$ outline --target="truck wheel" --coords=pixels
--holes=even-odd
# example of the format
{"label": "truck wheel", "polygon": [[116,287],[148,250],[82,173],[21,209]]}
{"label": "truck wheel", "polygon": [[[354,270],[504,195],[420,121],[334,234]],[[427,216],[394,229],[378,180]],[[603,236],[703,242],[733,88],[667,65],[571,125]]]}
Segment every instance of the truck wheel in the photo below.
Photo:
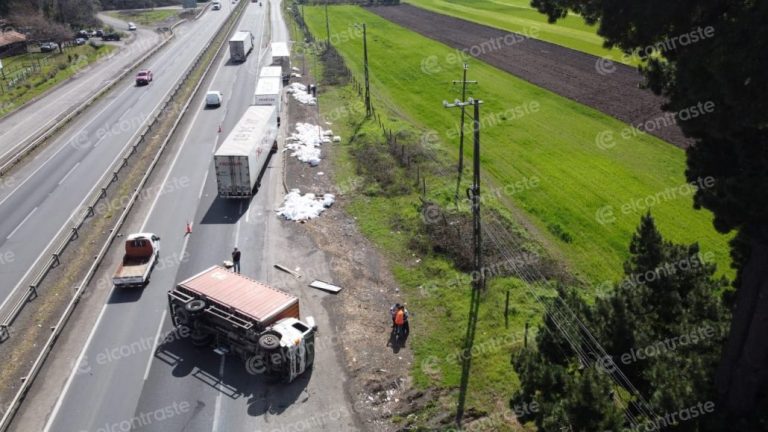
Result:
{"label": "truck wheel", "polygon": [[174,313],[175,319],[177,326],[186,326],[189,322],[189,316],[185,309],[180,307],[176,306]]}
{"label": "truck wheel", "polygon": [[206,304],[204,300],[200,299],[196,299],[189,301],[184,307],[186,311],[192,314],[202,311],[205,308]]}
{"label": "truck wheel", "polygon": [[270,332],[266,332],[261,335],[258,342],[260,347],[265,350],[269,351],[277,349],[280,345],[280,341],[281,337],[277,332],[272,331]]}
{"label": "truck wheel", "polygon": [[196,346],[203,346],[207,345],[210,341],[212,335],[209,333],[197,330],[191,331],[190,337],[192,344]]}

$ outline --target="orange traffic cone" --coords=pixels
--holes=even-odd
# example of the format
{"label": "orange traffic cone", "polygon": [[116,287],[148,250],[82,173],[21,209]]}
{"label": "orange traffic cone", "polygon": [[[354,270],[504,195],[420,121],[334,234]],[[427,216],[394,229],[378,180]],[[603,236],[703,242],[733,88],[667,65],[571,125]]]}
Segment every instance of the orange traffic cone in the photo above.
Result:
{"label": "orange traffic cone", "polygon": [[192,233],[192,224],[191,222],[187,222],[186,224],[185,233],[187,235]]}

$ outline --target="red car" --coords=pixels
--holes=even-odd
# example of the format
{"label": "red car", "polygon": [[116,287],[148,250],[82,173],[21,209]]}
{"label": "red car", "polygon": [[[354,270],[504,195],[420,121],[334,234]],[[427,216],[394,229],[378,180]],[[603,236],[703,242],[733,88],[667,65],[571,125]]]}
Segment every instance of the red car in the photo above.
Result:
{"label": "red car", "polygon": [[149,84],[152,80],[153,79],[153,75],[151,71],[149,70],[141,70],[137,73],[136,80],[136,85],[145,85]]}

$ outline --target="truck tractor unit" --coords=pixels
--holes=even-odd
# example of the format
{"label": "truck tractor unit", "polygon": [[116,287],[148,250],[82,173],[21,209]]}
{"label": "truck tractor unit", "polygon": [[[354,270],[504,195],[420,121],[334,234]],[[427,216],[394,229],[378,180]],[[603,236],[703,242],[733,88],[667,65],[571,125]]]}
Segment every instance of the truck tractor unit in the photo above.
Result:
{"label": "truck tractor unit", "polygon": [[317,328],[312,317],[307,317],[306,322],[299,320],[299,298],[219,266],[214,266],[178,284],[174,290],[168,292],[170,313],[174,326],[187,330],[193,345],[214,347],[218,353],[238,356],[243,361],[247,372],[254,374],[266,374],[291,382],[312,366],[314,359],[315,335]]}

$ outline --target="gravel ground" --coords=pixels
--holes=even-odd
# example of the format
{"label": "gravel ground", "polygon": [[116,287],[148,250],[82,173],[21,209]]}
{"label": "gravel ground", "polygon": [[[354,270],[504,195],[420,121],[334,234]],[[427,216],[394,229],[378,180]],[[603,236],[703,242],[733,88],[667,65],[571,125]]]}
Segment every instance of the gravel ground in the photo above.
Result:
{"label": "gravel ground", "polygon": [[[406,4],[397,6],[381,6],[367,8],[372,12],[399,25],[459,50],[463,50],[483,61],[538,86],[593,108],[644,130],[652,130],[638,125],[655,120],[658,125],[665,114],[660,108],[664,99],[640,88],[643,79],[636,69],[617,63],[610,63],[597,57],[560,46],[490,27],[433,12]],[[687,139],[677,125],[668,125],[650,133],[683,149],[692,144],[692,140]],[[428,62],[422,64],[422,68],[433,66]]]}
{"label": "gravel ground", "polygon": [[[308,234],[315,245],[329,256],[333,283],[343,288],[339,294],[326,299],[324,305],[331,313],[335,328],[340,330],[339,337],[349,376],[347,389],[355,404],[357,415],[369,431],[392,431],[401,429],[391,422],[392,415],[410,411],[420,402],[412,403],[420,394],[410,389],[410,370],[413,357],[407,342],[404,348],[394,348],[388,345],[390,328],[388,310],[392,303],[404,301],[388,267],[385,259],[359,231],[355,220],[343,210],[354,185],[349,188],[337,186],[333,181],[332,160],[339,144],[323,144],[321,164],[314,168],[286,154],[286,185],[288,189],[299,188],[302,194],[310,192],[317,194],[332,193],[336,195],[336,203],[318,218],[296,225],[296,230]],[[287,127],[286,134],[294,132],[296,122],[309,122],[329,129],[334,127],[320,120],[317,107],[298,103],[289,95],[284,96],[289,105],[289,121],[282,127]],[[307,80],[302,77],[301,82],[306,84]]]}

